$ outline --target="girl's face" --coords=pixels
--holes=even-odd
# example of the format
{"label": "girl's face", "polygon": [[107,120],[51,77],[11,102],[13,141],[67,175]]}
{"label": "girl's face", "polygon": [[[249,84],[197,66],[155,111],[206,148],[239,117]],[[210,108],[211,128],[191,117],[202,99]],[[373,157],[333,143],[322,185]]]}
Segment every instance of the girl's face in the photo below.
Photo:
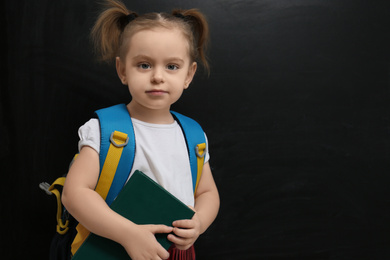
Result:
{"label": "girl's face", "polygon": [[189,54],[189,43],[180,30],[175,29],[156,28],[152,30],[142,30],[134,34],[129,41],[129,49],[124,61],[118,57],[116,62],[118,75],[121,79],[122,83],[128,85],[129,90],[132,97],[131,105],[139,110],[142,109],[142,111],[151,110],[169,111],[171,105],[179,99],[183,92],[189,85],[192,80],[197,67],[196,62],[191,62]]}

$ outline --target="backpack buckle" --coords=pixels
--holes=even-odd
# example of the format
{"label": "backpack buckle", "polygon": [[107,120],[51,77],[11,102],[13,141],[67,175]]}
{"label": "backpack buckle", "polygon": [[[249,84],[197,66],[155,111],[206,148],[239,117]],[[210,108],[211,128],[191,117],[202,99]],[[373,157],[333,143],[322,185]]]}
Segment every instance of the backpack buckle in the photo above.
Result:
{"label": "backpack buckle", "polygon": [[110,137],[110,140],[113,145],[118,148],[126,146],[128,144],[129,138],[127,134],[118,131],[113,131]]}
{"label": "backpack buckle", "polygon": [[197,157],[201,158],[205,157],[206,153],[206,145],[205,143],[201,143],[201,144],[196,145],[195,150]]}
{"label": "backpack buckle", "polygon": [[52,195],[53,193],[49,190],[50,186],[50,184],[46,182],[43,182],[39,184],[39,188],[46,192],[48,195]]}

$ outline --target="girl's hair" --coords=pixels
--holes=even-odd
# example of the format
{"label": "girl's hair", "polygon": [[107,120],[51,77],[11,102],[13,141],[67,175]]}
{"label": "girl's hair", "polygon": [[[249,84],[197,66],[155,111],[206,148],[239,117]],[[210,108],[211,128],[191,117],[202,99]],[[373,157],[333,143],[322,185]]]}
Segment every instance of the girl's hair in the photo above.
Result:
{"label": "girl's hair", "polygon": [[158,27],[166,28],[170,29],[177,28],[181,30],[189,43],[189,53],[192,61],[200,61],[203,65],[206,71],[209,72],[209,67],[205,51],[206,51],[209,38],[209,31],[207,22],[205,16],[196,9],[183,10],[179,9],[174,9],[171,14],[165,13],[149,13],[141,15],[127,9],[123,3],[117,0],[105,0],[105,9],[98,18],[91,32],[91,37],[97,52],[103,61],[109,62],[114,61],[117,56],[124,58],[127,53],[129,41],[132,35],[142,30],[151,29]]}

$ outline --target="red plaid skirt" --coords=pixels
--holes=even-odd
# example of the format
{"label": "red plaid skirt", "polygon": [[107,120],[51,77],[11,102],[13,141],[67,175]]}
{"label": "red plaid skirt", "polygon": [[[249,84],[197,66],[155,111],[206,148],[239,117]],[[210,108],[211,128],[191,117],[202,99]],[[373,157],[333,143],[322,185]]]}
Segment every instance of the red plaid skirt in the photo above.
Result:
{"label": "red plaid skirt", "polygon": [[168,260],[195,260],[195,252],[193,244],[189,249],[185,250],[180,250],[175,247],[175,245],[172,245],[169,249],[168,251],[170,255],[170,256]]}

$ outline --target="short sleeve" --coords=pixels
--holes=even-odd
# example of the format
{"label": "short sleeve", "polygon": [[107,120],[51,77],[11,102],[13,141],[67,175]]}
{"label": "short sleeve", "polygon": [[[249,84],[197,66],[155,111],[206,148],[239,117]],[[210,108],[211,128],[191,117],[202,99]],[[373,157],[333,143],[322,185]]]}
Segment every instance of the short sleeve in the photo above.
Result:
{"label": "short sleeve", "polygon": [[206,135],[205,133],[206,145],[206,153],[204,163],[205,164],[209,161],[210,157],[209,151],[209,147],[208,140]]}
{"label": "short sleeve", "polygon": [[98,119],[91,119],[78,129],[78,134],[80,139],[78,144],[79,152],[83,146],[89,146],[94,149],[97,153],[100,153],[100,128]]}

